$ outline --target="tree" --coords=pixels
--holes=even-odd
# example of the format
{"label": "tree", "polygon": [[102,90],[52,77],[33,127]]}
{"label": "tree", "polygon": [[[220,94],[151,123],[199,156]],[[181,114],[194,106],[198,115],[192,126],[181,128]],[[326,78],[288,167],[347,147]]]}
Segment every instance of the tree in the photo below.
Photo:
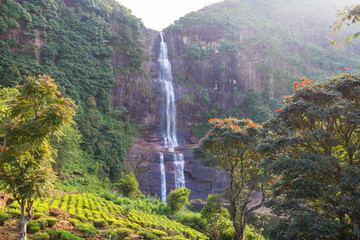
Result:
{"label": "tree", "polygon": [[178,188],[170,192],[167,196],[167,200],[169,207],[171,211],[178,211],[184,209],[189,203],[188,199],[191,192],[190,190],[182,187],[180,188]]}
{"label": "tree", "polygon": [[40,76],[38,77],[29,77],[27,83],[19,87],[21,93],[14,100],[9,103],[9,113],[7,118],[3,122],[1,127],[2,139],[2,144],[0,154],[0,179],[5,186],[7,191],[13,194],[14,198],[18,201],[21,207],[20,238],[22,240],[26,239],[26,232],[27,224],[32,217],[33,204],[36,199],[44,198],[49,195],[49,191],[53,186],[54,175],[51,168],[52,157],[51,153],[52,149],[49,143],[50,136],[55,135],[59,140],[62,133],[62,127],[73,124],[74,108],[76,106],[71,99],[64,98],[60,97],[61,93],[55,89],[57,88],[53,80],[48,76]]}
{"label": "tree", "polygon": [[[235,118],[226,118],[224,119],[210,119],[209,122],[211,128],[205,136],[201,139],[199,144],[194,149],[196,155],[206,159],[208,163],[224,170],[230,179],[230,186],[226,189],[225,196],[228,199],[233,210],[231,215],[235,231],[236,239],[240,240],[244,239],[244,234],[247,221],[251,212],[261,207],[265,197],[265,189],[261,183],[260,178],[263,172],[260,166],[261,156],[257,150],[256,147],[260,140],[262,125],[253,123],[250,119],[245,119],[239,120]],[[260,203],[250,206],[252,196],[259,187],[262,194],[262,200]]]}
{"label": "tree", "polygon": [[[304,89],[298,89],[292,97],[287,97],[284,109],[278,110],[279,115],[264,126],[273,133],[271,139],[269,136],[258,148],[265,153],[264,166],[270,173],[280,177],[273,184],[273,196],[265,203],[276,215],[281,216],[281,220],[271,232],[271,239],[357,239],[353,235],[359,235],[360,209],[360,75],[344,74],[328,82],[311,86],[302,83]],[[298,84],[294,83],[296,89]]]}
{"label": "tree", "polygon": [[[350,27],[350,24],[354,24],[358,22],[360,22],[360,5],[356,4],[349,7],[345,7],[344,11],[339,12],[337,16],[337,21],[333,23],[331,27],[336,35],[339,35],[340,32],[343,27],[344,23],[345,24]],[[351,40],[359,37],[360,36],[360,32],[356,32],[352,37],[346,37],[345,42],[351,41]],[[336,39],[332,42],[335,46],[338,40],[339,39]]]}
{"label": "tree", "polygon": [[210,236],[211,239],[216,240],[220,238],[222,239],[226,239],[225,235],[230,235],[230,240],[233,236],[234,231],[232,227],[232,223],[230,220],[230,215],[227,209],[221,205],[222,201],[219,195],[212,195],[210,194],[207,199],[206,204],[201,211],[201,217],[205,220],[206,226],[206,230]]}
{"label": "tree", "polygon": [[143,195],[139,189],[139,184],[133,173],[131,173],[127,175],[123,178],[119,180],[121,181],[118,183],[113,184],[114,187],[118,188],[120,193],[125,196],[131,199],[144,198],[146,197]]}

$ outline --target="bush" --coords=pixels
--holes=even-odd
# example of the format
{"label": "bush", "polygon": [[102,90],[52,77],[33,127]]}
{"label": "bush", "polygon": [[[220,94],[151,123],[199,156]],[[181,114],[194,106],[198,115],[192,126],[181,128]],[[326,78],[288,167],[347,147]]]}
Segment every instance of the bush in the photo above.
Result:
{"label": "bush", "polygon": [[144,199],[145,197],[140,191],[138,188],[139,186],[139,184],[133,173],[127,174],[124,178],[120,179],[120,182],[113,185],[113,186],[118,188],[119,189],[119,193],[129,198],[130,199],[138,199],[136,198]]}
{"label": "bush", "polygon": [[99,228],[101,228],[105,226],[107,222],[103,219],[95,219],[93,223],[94,225],[94,227]]}
{"label": "bush", "polygon": [[122,237],[121,239],[117,233],[110,230],[109,230],[105,232],[105,234],[108,238],[112,240],[123,239]]}
{"label": "bush", "polygon": [[81,223],[81,221],[77,219],[72,218],[72,219],[69,220],[70,223],[74,226],[75,226]]}
{"label": "bush", "polygon": [[54,218],[47,218],[46,221],[48,225],[49,229],[50,228],[56,224],[59,220]]}
{"label": "bush", "polygon": [[149,229],[149,231],[150,231],[154,234],[160,237],[169,235],[165,232],[157,229]]}
{"label": "bush", "polygon": [[41,226],[39,222],[37,221],[29,221],[29,222],[27,226],[27,233],[35,233],[41,230]]}
{"label": "bush", "polygon": [[124,238],[130,235],[134,232],[132,229],[126,228],[120,228],[118,229],[117,229],[119,237],[123,239]]}
{"label": "bush", "polygon": [[145,239],[150,240],[155,240],[159,239],[159,237],[151,233],[145,231],[142,231],[138,232],[139,235]]}
{"label": "bush", "polygon": [[92,237],[98,233],[98,229],[96,229],[93,225],[87,223],[83,224],[80,224],[76,225],[77,230],[83,234],[87,237]]}
{"label": "bush", "polygon": [[182,224],[190,227],[199,231],[201,231],[205,230],[205,222],[200,213],[188,212],[180,212],[182,211],[178,212],[174,215],[176,221],[181,223]]}
{"label": "bush", "polygon": [[0,212],[0,226],[3,226],[5,222],[6,221],[10,219],[12,217],[2,212]]}
{"label": "bush", "polygon": [[177,188],[168,194],[167,198],[168,204],[170,208],[171,211],[175,211],[184,209],[189,203],[188,198],[191,192],[189,189],[183,188]]}
{"label": "bush", "polygon": [[83,238],[81,238],[67,231],[63,230],[55,230],[57,231],[51,230],[47,230],[48,235],[50,236],[50,240],[83,240]]}
{"label": "bush", "polygon": [[42,232],[37,232],[33,237],[34,240],[50,240],[50,235],[46,232],[40,233]]}

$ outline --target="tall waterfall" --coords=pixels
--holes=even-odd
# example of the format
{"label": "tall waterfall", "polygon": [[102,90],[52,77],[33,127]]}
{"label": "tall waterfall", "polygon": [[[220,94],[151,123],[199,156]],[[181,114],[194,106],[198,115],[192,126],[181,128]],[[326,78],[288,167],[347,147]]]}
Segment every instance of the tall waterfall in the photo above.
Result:
{"label": "tall waterfall", "polygon": [[[163,128],[164,147],[170,152],[172,152],[172,156],[174,165],[175,188],[181,187],[185,187],[184,168],[184,158],[182,154],[174,152],[174,148],[178,146],[177,134],[176,121],[176,113],[175,96],[173,86],[173,81],[171,65],[168,59],[168,55],[167,44],[165,43],[163,33],[160,33],[161,40],[160,45],[160,52],[158,60],[159,74],[159,79],[162,85],[165,98],[164,111],[163,117],[166,124]],[[166,180],[164,162],[164,157],[162,153],[160,153],[161,184],[161,196],[162,202],[166,202]]]}

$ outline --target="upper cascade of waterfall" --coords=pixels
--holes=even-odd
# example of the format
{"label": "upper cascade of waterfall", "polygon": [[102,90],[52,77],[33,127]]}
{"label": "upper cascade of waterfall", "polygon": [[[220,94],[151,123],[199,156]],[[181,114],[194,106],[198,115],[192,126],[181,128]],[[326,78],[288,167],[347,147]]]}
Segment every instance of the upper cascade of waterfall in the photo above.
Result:
{"label": "upper cascade of waterfall", "polygon": [[163,118],[165,118],[166,126],[163,132],[164,142],[164,146],[169,148],[169,151],[173,151],[173,148],[178,146],[177,134],[176,127],[176,114],[175,95],[173,87],[173,80],[172,73],[171,64],[168,59],[168,51],[166,42],[164,40],[164,36],[162,32],[160,34],[161,39],[160,46],[160,52],[158,60],[159,70],[159,79],[162,83],[163,88],[165,97],[165,109]]}

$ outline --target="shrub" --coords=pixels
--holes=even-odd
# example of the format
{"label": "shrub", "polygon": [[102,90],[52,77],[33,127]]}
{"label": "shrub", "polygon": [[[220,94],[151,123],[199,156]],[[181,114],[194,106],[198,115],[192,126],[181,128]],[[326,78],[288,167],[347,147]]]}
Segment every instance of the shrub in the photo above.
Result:
{"label": "shrub", "polygon": [[130,235],[134,232],[132,229],[126,228],[120,228],[118,229],[117,229],[119,237],[122,238],[124,238]]}
{"label": "shrub", "polygon": [[56,224],[59,220],[55,218],[47,218],[46,221],[48,225],[49,228],[50,226],[50,228]]}
{"label": "shrub", "polygon": [[122,179],[120,179],[120,182],[113,185],[113,186],[118,188],[119,189],[119,193],[131,199],[138,199],[136,198],[144,199],[145,197],[140,191],[138,188],[139,186],[139,184],[133,173],[131,173],[127,175]]}
{"label": "shrub", "polygon": [[147,240],[155,240],[159,239],[159,237],[151,233],[145,231],[141,231],[137,233],[142,237]]}
{"label": "shrub", "polygon": [[110,230],[109,230],[105,232],[105,235],[110,239],[114,240],[118,239],[122,239],[124,238],[120,238],[118,234],[117,233]]}
{"label": "shrub", "polygon": [[183,212],[179,211],[174,216],[176,221],[181,223],[182,224],[190,227],[199,231],[201,231],[205,230],[205,222],[200,213],[188,212]]}
{"label": "shrub", "polygon": [[70,223],[74,226],[75,226],[81,223],[81,221],[77,219],[72,218],[72,219],[69,220]]}
{"label": "shrub", "polygon": [[154,234],[160,237],[169,235],[165,232],[157,229],[149,229],[149,231],[150,231]]}
{"label": "shrub", "polygon": [[[231,226],[228,227],[224,229],[220,232],[219,240],[233,240],[234,238],[235,232],[233,227]],[[246,239],[248,239],[247,237]]]}
{"label": "shrub", "polygon": [[27,227],[27,233],[35,233],[41,230],[41,226],[39,222],[37,221],[29,221]]}
{"label": "shrub", "polygon": [[50,240],[59,240],[57,239],[64,240],[83,240],[83,238],[81,238],[67,231],[63,230],[55,230],[57,231],[51,230],[47,230],[48,235],[50,236]]}
{"label": "shrub", "polygon": [[11,217],[8,215],[2,212],[0,212],[0,226],[3,226],[5,222],[6,221],[10,219]]}
{"label": "shrub", "polygon": [[184,209],[189,203],[188,198],[191,192],[189,189],[183,188],[177,188],[168,194],[167,198],[169,207],[170,207],[171,211],[175,211]]}
{"label": "shrub", "polygon": [[33,218],[33,219],[37,219],[45,217],[45,214],[43,213],[34,213]]}
{"label": "shrub", "polygon": [[93,225],[87,223],[81,224],[76,225],[77,230],[86,236],[87,237],[92,237],[98,233],[98,229],[96,229]]}
{"label": "shrub", "polygon": [[45,229],[47,225],[48,225],[46,221],[40,219],[35,221],[38,222],[40,226],[40,229],[43,230]]}
{"label": "shrub", "polygon": [[42,232],[37,232],[33,237],[34,240],[50,240],[50,235],[46,232],[40,233]]}
{"label": "shrub", "polygon": [[103,219],[95,219],[93,223],[94,225],[94,227],[99,228],[101,228],[105,226],[107,222]]}

